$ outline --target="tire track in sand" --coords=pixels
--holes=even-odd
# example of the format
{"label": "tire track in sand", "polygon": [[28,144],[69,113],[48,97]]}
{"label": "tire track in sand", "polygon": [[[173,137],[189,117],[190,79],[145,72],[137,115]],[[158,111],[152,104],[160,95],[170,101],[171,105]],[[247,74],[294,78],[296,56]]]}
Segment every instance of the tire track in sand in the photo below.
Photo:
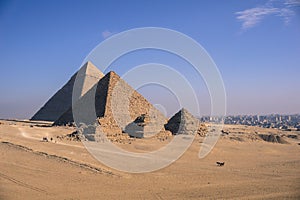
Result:
{"label": "tire track in sand", "polygon": [[42,189],[28,184],[24,182],[20,181],[16,179],[6,175],[0,172],[0,178],[2,178],[12,182],[22,187],[23,187],[36,191],[41,193],[48,194],[45,190]]}

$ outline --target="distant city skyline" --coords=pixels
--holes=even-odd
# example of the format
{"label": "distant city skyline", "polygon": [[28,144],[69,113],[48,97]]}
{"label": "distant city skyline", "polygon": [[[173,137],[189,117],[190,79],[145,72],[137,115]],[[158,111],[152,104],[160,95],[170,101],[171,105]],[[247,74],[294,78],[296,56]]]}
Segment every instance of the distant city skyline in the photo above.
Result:
{"label": "distant city skyline", "polygon": [[298,114],[290,115],[270,114],[272,115],[245,115],[227,116],[224,118],[208,116],[204,116],[199,118],[200,121],[205,122],[218,122],[222,120],[224,120],[224,124],[234,124],[252,126],[257,126],[267,128],[274,128],[289,131],[299,131],[300,129],[300,115]]}
{"label": "distant city skyline", "polygon": [[[77,71],[88,54],[93,48],[110,36],[133,28],[146,27],[161,27],[175,30],[187,35],[195,40],[205,48],[216,64],[222,76],[227,96],[227,115],[251,114],[255,115],[278,114],[295,114],[300,113],[300,75],[300,1],[296,0],[236,1],[230,1],[223,3],[215,1],[125,1],[0,1],[0,65],[1,69],[0,78],[0,118],[29,118],[59,89],[67,82],[73,73]],[[174,68],[188,79],[196,91],[200,104],[201,114],[206,115],[210,114],[210,97],[203,80],[196,76],[187,63],[170,54],[163,52],[148,50],[149,51],[133,52],[116,60],[108,69],[115,71],[121,76],[131,69],[139,65],[147,63],[162,63]],[[154,104],[159,104],[166,108],[168,117],[178,111],[178,106],[170,93],[162,88],[146,86],[137,90]]]}

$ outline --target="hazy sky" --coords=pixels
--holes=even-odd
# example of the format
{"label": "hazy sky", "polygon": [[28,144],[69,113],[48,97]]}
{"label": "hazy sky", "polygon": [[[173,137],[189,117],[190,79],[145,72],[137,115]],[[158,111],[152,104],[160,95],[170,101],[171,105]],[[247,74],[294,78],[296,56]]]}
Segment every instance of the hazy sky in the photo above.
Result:
{"label": "hazy sky", "polygon": [[[97,45],[111,35],[133,28],[144,27],[162,27],[179,31],[193,38],[205,48],[218,66],[224,81],[227,95],[227,114],[234,114],[300,113],[300,1],[293,0],[271,1],[227,1],[223,3],[219,1],[121,1],[63,1],[51,1],[29,0],[25,1],[1,0],[0,7],[0,118],[29,118],[64,84],[78,68],[89,52]],[[162,60],[158,55],[153,59],[157,52],[144,52],[119,59],[115,64],[123,68],[111,68],[121,75],[135,65],[149,62],[177,63],[177,70],[185,71],[185,67],[180,69],[180,61],[174,62],[173,57],[166,54]],[[138,90],[154,103],[164,104],[175,112],[176,106],[172,107],[169,100],[162,98],[169,93],[155,87],[151,88],[144,87]],[[203,82],[194,77],[191,72],[189,77],[195,86],[198,97],[201,101],[202,114],[209,114],[209,100],[207,91]],[[151,94],[156,90],[160,97]]]}

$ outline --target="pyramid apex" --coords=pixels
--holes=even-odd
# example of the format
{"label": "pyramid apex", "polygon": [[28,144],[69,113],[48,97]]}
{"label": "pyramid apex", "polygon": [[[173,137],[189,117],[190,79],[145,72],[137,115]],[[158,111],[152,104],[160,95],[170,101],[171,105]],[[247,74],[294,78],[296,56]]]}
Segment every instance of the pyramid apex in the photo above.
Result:
{"label": "pyramid apex", "polygon": [[187,109],[183,107],[184,108],[181,108],[177,113],[176,111],[175,115],[182,114],[190,114],[190,113]]}
{"label": "pyramid apex", "polygon": [[83,66],[85,66],[87,68],[97,68],[91,61],[87,61]]}
{"label": "pyramid apex", "polygon": [[88,61],[79,69],[79,73],[80,72],[86,75],[94,76],[102,78],[104,75],[91,61]]}
{"label": "pyramid apex", "polygon": [[[75,84],[72,91],[73,91],[73,99],[79,99],[96,84],[100,79],[104,77],[104,75],[92,62],[88,61],[77,71],[76,76]],[[76,88],[74,91],[74,87]]]}
{"label": "pyramid apex", "polygon": [[87,61],[86,64],[94,64],[90,61]]}
{"label": "pyramid apex", "polygon": [[113,75],[115,75],[120,76],[114,71],[109,71],[108,74]]}
{"label": "pyramid apex", "polygon": [[185,114],[193,115],[185,108],[182,108],[179,112]]}
{"label": "pyramid apex", "polygon": [[113,71],[109,71],[105,76],[109,77],[110,78],[115,78],[120,79],[120,77],[117,73]]}
{"label": "pyramid apex", "polygon": [[187,112],[189,111],[185,108],[181,108],[180,112]]}

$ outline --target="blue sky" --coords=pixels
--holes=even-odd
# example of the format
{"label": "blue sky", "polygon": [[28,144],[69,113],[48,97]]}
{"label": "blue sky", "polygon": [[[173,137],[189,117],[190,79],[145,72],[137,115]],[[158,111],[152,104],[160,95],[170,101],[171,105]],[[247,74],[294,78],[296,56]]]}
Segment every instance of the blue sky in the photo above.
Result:
{"label": "blue sky", "polygon": [[[206,49],[217,65],[223,78],[227,95],[227,114],[243,114],[300,113],[300,36],[300,2],[295,0],[269,1],[227,1],[223,3],[219,1],[142,1],[37,1],[1,1],[0,3],[0,65],[1,69],[0,78],[0,118],[29,118],[62,86],[79,67],[89,52],[97,45],[111,35],[133,28],[144,27],[162,27],[171,29],[184,33],[197,41]],[[195,85],[196,91],[201,103],[202,114],[209,114],[209,97],[202,80],[196,80],[190,72],[191,83]],[[132,57],[130,62],[120,60],[115,63],[124,68],[113,69],[120,74],[143,61],[148,62],[154,62],[146,55],[138,55]],[[150,89],[145,87],[139,91],[154,103],[168,104],[166,99],[152,95],[155,88]],[[172,65],[171,57],[165,56],[163,60]],[[176,106],[168,108],[171,112],[175,112]]]}

